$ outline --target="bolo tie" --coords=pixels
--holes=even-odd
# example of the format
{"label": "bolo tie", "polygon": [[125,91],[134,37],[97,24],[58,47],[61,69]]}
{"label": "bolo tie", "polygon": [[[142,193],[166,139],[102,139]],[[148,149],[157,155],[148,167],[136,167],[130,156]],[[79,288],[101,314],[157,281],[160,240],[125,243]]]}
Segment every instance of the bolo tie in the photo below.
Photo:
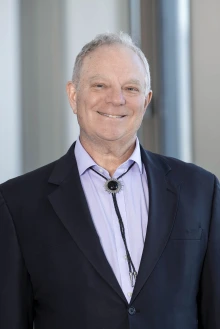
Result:
{"label": "bolo tie", "polygon": [[109,179],[95,170],[91,167],[89,168],[92,170],[97,174],[106,180],[105,184],[104,185],[105,190],[112,195],[113,202],[115,210],[116,213],[118,218],[120,230],[122,238],[125,248],[127,261],[128,263],[129,275],[131,283],[131,286],[134,287],[137,274],[135,267],[131,258],[130,252],[129,252],[126,239],[125,230],[123,222],[118,205],[116,195],[122,188],[122,183],[118,180],[121,178],[132,168],[135,163],[134,161],[129,167],[123,174],[116,178],[113,178]]}

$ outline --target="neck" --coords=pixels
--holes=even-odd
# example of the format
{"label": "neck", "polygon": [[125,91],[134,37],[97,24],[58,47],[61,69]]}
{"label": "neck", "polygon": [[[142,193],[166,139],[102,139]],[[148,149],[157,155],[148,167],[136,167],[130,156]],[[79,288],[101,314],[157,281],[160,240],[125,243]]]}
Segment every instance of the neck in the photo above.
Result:
{"label": "neck", "polygon": [[80,135],[80,141],[82,145],[87,152],[93,159],[97,164],[108,171],[111,177],[112,177],[117,168],[130,157],[134,150],[135,146],[136,136],[133,137],[133,139],[126,142],[124,141],[101,141],[103,142],[93,141],[89,140]]}

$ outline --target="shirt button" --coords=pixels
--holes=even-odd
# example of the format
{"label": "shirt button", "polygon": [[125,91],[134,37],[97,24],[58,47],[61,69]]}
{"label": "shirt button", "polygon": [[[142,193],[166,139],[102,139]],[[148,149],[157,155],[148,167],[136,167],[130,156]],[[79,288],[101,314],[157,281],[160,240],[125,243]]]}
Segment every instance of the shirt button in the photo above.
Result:
{"label": "shirt button", "polygon": [[129,298],[130,297],[132,296],[132,292],[128,292],[127,294]]}
{"label": "shirt button", "polygon": [[134,315],[136,313],[136,309],[133,307],[129,307],[128,310],[128,312],[130,315]]}

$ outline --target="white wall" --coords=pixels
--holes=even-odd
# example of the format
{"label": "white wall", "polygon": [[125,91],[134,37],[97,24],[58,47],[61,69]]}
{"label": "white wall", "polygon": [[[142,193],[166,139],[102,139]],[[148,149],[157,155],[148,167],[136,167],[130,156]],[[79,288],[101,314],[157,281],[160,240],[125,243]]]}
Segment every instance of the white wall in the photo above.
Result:
{"label": "white wall", "polygon": [[193,127],[194,149],[194,162],[213,172],[220,178],[220,0],[192,0],[191,5],[192,49],[192,83]]}

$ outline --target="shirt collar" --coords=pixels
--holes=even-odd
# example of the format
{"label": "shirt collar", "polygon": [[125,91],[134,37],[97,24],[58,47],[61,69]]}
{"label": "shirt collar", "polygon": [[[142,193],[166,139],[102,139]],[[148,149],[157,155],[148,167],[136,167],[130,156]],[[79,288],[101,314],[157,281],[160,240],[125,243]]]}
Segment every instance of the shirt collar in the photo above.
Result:
{"label": "shirt collar", "polygon": [[[97,166],[97,164],[91,157],[84,148],[81,143],[79,137],[76,142],[75,149],[75,155],[79,172],[80,176],[83,175],[86,170],[93,166]],[[129,159],[124,162],[121,166],[127,164],[128,168],[129,166],[131,161],[133,161],[137,163],[140,173],[144,172],[143,171],[143,165],[141,159],[140,146],[138,138],[136,138],[136,145],[134,150],[132,154],[129,158]]]}

